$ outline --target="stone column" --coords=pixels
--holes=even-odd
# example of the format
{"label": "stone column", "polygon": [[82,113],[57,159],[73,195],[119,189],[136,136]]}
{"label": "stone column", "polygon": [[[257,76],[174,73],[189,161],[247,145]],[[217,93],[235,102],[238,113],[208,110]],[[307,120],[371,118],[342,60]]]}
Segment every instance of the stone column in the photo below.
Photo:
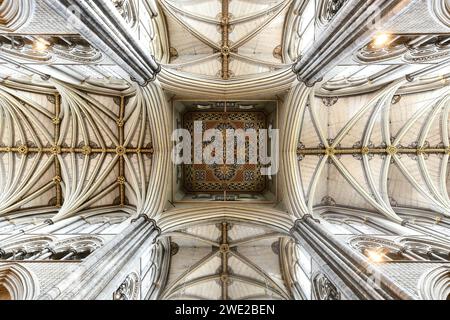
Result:
{"label": "stone column", "polygon": [[354,250],[344,243],[338,240],[323,227],[320,222],[309,215],[305,215],[302,219],[296,221],[295,225],[291,232],[293,236],[301,245],[307,249],[319,265],[323,266],[325,273],[332,275],[338,289],[346,292],[346,296],[351,299],[372,300],[401,299],[413,299],[413,297],[396,285],[393,280],[381,273],[365,258],[361,256]]}
{"label": "stone column", "polygon": [[[69,299],[92,300],[97,298],[110,283],[126,268],[127,264],[137,256],[142,248],[150,245],[155,242],[160,233],[159,229],[156,225],[155,221],[142,214],[136,219],[132,221],[131,225],[118,235],[92,254],[83,262],[79,265],[71,266],[71,271],[69,276],[41,295],[40,299],[46,300],[59,299]],[[114,290],[111,290],[110,294],[111,298]]]}
{"label": "stone column", "polygon": [[327,24],[318,36],[318,38],[311,47],[307,49],[293,66],[293,70],[297,75],[299,81],[303,82],[308,86],[312,86],[319,81],[321,81],[324,75],[349,55],[352,54],[355,48],[360,48],[370,42],[372,38],[378,31],[371,22],[376,19],[381,24],[391,19],[399,14],[399,10],[404,8],[407,5],[411,5],[415,1],[371,0],[347,0],[335,15],[331,23]]}
{"label": "stone column", "polygon": [[53,9],[65,19],[73,22],[72,24],[77,31],[97,49],[98,49],[108,56],[123,69],[130,74],[131,79],[144,86],[155,79],[161,68],[153,56],[149,54],[148,50],[141,44],[115,8],[111,0],[43,0]]}

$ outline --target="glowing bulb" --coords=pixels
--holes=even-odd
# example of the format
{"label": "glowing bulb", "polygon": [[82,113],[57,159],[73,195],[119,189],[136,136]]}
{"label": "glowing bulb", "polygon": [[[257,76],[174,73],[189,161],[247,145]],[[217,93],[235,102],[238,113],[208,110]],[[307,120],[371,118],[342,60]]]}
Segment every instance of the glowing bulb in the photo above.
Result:
{"label": "glowing bulb", "polygon": [[44,39],[40,38],[34,43],[33,49],[37,51],[43,51],[47,50],[47,49],[50,45],[50,43]]}
{"label": "glowing bulb", "polygon": [[378,263],[383,261],[383,254],[381,252],[373,250],[367,250],[367,257],[368,257],[370,261]]}
{"label": "glowing bulb", "polygon": [[390,39],[390,35],[385,33],[383,33],[375,36],[373,40],[373,46],[379,48],[384,46]]}

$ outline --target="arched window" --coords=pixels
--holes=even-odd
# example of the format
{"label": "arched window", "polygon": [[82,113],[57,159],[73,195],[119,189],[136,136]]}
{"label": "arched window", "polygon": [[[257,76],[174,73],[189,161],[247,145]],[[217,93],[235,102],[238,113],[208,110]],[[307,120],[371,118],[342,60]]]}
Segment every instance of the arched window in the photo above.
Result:
{"label": "arched window", "polygon": [[16,223],[18,224],[9,221],[3,222],[5,223],[0,224],[0,234],[9,234],[17,230],[23,229],[28,226],[32,224],[30,223]]}
{"label": "arched window", "polygon": [[136,6],[134,0],[111,0],[118,12],[124,19],[126,23],[131,27],[129,28],[133,28],[136,26],[138,19]]}
{"label": "arched window", "polygon": [[442,0],[443,1],[431,1],[429,2],[432,7],[432,10],[436,16],[438,20],[447,26],[450,26],[450,1],[446,1]]}
{"label": "arched window", "polygon": [[391,234],[389,231],[376,224],[369,219],[353,216],[342,214],[328,213],[324,213],[322,216],[323,219],[331,224],[331,231],[335,234],[341,234],[364,235],[387,235]]}
{"label": "arched window", "polygon": [[450,267],[446,266],[442,266],[434,269],[426,273],[419,279],[419,283],[418,288],[420,298],[424,300],[450,300]]}
{"label": "arched window", "polygon": [[350,240],[350,245],[357,250],[362,254],[367,257],[368,260],[372,262],[377,263],[393,261],[403,261],[414,260],[408,256],[404,254],[402,246],[390,240],[372,237],[364,237],[355,237]]}
{"label": "arched window", "polygon": [[120,226],[122,222],[129,218],[128,214],[116,213],[118,214],[104,214],[85,217],[66,226],[61,227],[57,232],[59,234],[70,234],[74,235],[79,234],[79,235],[92,234],[116,234],[122,231],[124,226]]}
{"label": "arched window", "polygon": [[371,261],[376,263],[394,261],[439,261],[446,262],[450,261],[450,248],[446,245],[431,240],[423,239],[403,239],[398,243],[393,241],[379,238],[365,237],[355,237],[350,242],[351,246],[356,249],[364,255]]}
{"label": "arched window", "polygon": [[18,0],[4,0],[0,2],[0,31],[5,32],[13,32],[21,27],[30,20],[30,16],[34,8],[34,1],[30,0],[16,1]]}
{"label": "arched window", "polygon": [[82,260],[89,256],[90,254],[103,245],[103,241],[99,238],[91,236],[81,236],[64,240],[59,242],[55,244],[51,251],[48,257],[51,260]]}
{"label": "arched window", "polygon": [[437,261],[450,262],[450,247],[445,244],[440,243],[432,240],[424,239],[413,239],[407,238],[400,241],[404,248],[405,253],[409,254],[418,260],[427,261]]}
{"label": "arched window", "polygon": [[300,40],[300,43],[298,51],[300,54],[313,44],[315,37],[316,23],[315,25],[316,19],[316,0],[309,0],[306,5],[303,9],[301,13],[301,18],[299,19],[296,32]]}
{"label": "arched window", "polygon": [[35,237],[24,239],[22,239],[5,244],[3,248],[0,249],[0,260],[18,261],[21,260],[34,260],[34,258],[38,257],[43,250],[48,247],[55,239],[51,237],[44,236],[42,237]]}
{"label": "arched window", "polygon": [[287,31],[285,37],[286,45],[286,49],[288,60],[295,61],[305,52],[308,47],[312,45],[315,39],[316,13],[316,1],[320,0],[307,0],[305,1],[297,1],[293,4],[291,13],[288,18],[289,24],[293,26],[293,28]]}
{"label": "arched window", "polygon": [[21,265],[17,264],[4,264],[0,266],[0,300],[31,300],[36,299],[39,293],[39,287],[37,279],[28,269]]}
{"label": "arched window", "polygon": [[0,250],[0,260],[14,261],[27,260],[83,260],[98,248],[102,246],[103,242],[100,238],[89,236],[80,236],[58,241],[53,238],[48,237],[34,238],[17,241],[10,243]]}
{"label": "arched window", "polygon": [[133,273],[129,274],[125,279],[120,285],[118,289],[113,293],[113,300],[135,300],[139,299],[139,278],[137,274],[133,272]]}

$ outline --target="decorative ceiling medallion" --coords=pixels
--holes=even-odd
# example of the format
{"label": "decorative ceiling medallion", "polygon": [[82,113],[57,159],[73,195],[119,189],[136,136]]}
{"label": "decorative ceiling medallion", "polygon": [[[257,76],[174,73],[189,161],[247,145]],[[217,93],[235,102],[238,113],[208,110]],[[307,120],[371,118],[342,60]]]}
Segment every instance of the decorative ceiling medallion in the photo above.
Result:
{"label": "decorative ceiling medallion", "polygon": [[83,155],[90,155],[92,152],[92,148],[90,146],[84,145],[86,146],[83,146],[81,151]]}
{"label": "decorative ceiling medallion", "polygon": [[61,154],[61,146],[55,145],[56,146],[52,146],[50,150],[53,155],[56,155]]}
{"label": "decorative ceiling medallion", "polygon": [[120,185],[125,185],[126,180],[124,176],[119,176],[117,179],[117,183]]}
{"label": "decorative ceiling medallion", "polygon": [[116,120],[116,123],[118,127],[122,128],[124,125],[124,119],[122,118],[120,118]]}
{"label": "decorative ceiling medallion", "polygon": [[361,148],[361,152],[364,156],[365,155],[369,154],[370,150],[369,147],[365,147]]}
{"label": "decorative ceiling medallion", "polygon": [[121,146],[117,146],[116,149],[116,154],[119,156],[123,156],[126,152],[126,151],[125,147]]}
{"label": "decorative ceiling medallion", "polygon": [[56,184],[60,184],[62,180],[60,176],[56,176],[53,178],[53,182]]}
{"label": "decorative ceiling medallion", "polygon": [[222,165],[214,164],[213,167],[214,169],[214,173],[217,178],[222,181],[227,181],[232,179],[235,177],[237,170],[237,165],[233,164],[234,165],[228,165],[226,164]]}
{"label": "decorative ceiling medallion", "polygon": [[24,155],[25,155],[29,152],[29,148],[26,145],[22,145],[18,147],[18,153]]}
{"label": "decorative ceiling medallion", "polygon": [[331,147],[329,147],[325,149],[325,154],[328,156],[334,156],[336,153],[336,149]]}
{"label": "decorative ceiling medallion", "polygon": [[398,148],[394,146],[388,146],[386,149],[387,154],[392,156],[393,155],[397,154],[398,152]]}
{"label": "decorative ceiling medallion", "polygon": [[223,243],[225,244],[221,244],[219,250],[222,253],[228,253],[230,251],[230,247],[229,244]]}

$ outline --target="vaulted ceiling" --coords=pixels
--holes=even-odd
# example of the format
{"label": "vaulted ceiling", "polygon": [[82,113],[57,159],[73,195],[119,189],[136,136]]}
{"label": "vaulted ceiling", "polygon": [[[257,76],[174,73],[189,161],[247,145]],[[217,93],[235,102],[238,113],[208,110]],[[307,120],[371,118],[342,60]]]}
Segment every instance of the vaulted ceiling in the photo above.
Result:
{"label": "vaulted ceiling", "polygon": [[160,0],[159,2],[164,11],[166,17],[169,37],[170,51],[170,63],[168,67],[181,71],[216,78],[227,79],[268,72],[287,67],[282,58],[282,46],[285,18],[292,0],[275,0],[253,1],[234,0],[200,1],[184,0],[180,1]]}
{"label": "vaulted ceiling", "polygon": [[290,299],[290,291],[286,288],[280,267],[279,258],[280,244],[279,240],[284,235],[253,225],[240,224],[224,221],[220,223],[188,227],[165,234],[171,237],[172,247],[171,267],[167,285],[162,297],[169,299],[221,299],[225,300],[252,299]]}
{"label": "vaulted ceiling", "polygon": [[[327,9],[328,1],[260,0],[171,0],[114,2],[121,21],[127,25],[120,31],[133,33],[132,50],[118,31],[110,27],[107,36],[115,41],[113,50],[93,36],[87,38],[77,20],[65,19],[66,11],[57,12],[59,1],[41,0],[0,1],[0,216],[10,216],[27,210],[48,219],[59,220],[100,208],[123,210],[135,215],[146,214],[155,219],[172,242],[172,261],[165,298],[267,298],[280,299],[291,298],[280,268],[279,242],[292,226],[294,220],[317,212],[317,207],[345,206],[373,212],[400,223],[397,207],[425,209],[439,215],[450,215],[449,139],[450,71],[449,24],[445,22],[445,14],[435,17],[428,1],[396,1],[397,9],[385,22],[390,32],[387,43],[381,48],[375,47],[374,34],[365,35],[356,47],[340,48],[355,35],[346,33],[351,20],[335,24]],[[170,100],[181,95],[197,99],[222,100],[269,97],[279,101],[282,161],[280,172],[283,182],[282,201],[274,206],[238,208],[229,204],[199,208],[189,205],[174,208],[167,193],[171,180]],[[106,1],[85,1],[83,8],[92,14],[97,5]],[[151,55],[162,64],[162,70],[153,83],[157,66]],[[311,83],[301,77],[316,69]],[[310,86],[297,82],[292,64],[300,79]]]}
{"label": "vaulted ceiling", "polygon": [[50,218],[55,221],[75,215],[84,210],[101,207],[133,208],[142,213],[157,202],[151,200],[148,191],[154,184],[149,180],[155,175],[153,165],[158,163],[154,154],[156,149],[160,147],[159,142],[153,143],[152,136],[158,132],[156,127],[151,125],[152,117],[147,107],[156,103],[161,104],[162,92],[155,89],[150,99],[145,91],[134,92],[133,97],[124,96],[118,93],[111,95],[80,90],[58,81],[52,81],[53,87],[44,92],[34,91],[24,91],[16,87],[0,86],[0,163],[1,199],[0,214],[3,215],[20,210],[32,210],[38,212],[45,208],[52,210],[57,209],[57,213]]}
{"label": "vaulted ceiling", "polygon": [[378,212],[393,220],[400,220],[395,211],[396,207],[420,208],[437,212],[448,216],[450,207],[449,196],[450,183],[448,170],[449,150],[449,121],[450,91],[448,87],[432,91],[402,96],[397,94],[401,83],[398,84],[368,95],[351,97],[329,98],[311,98],[310,103],[301,111],[303,115],[297,152],[300,174],[302,195],[309,209],[321,205],[353,207]]}

